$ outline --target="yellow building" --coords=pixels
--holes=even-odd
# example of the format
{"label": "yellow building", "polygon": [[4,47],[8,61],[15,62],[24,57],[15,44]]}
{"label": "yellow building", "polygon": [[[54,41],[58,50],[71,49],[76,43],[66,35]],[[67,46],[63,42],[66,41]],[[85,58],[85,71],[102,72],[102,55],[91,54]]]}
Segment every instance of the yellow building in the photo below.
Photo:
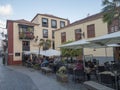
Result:
{"label": "yellow building", "polygon": [[52,47],[50,47],[54,49],[55,48],[54,39],[54,31],[57,29],[62,28],[70,23],[68,19],[61,18],[56,16],[45,14],[37,14],[32,20],[31,22],[34,23],[39,24],[38,29],[35,35],[40,37],[38,38],[40,39],[45,38],[43,39],[48,39],[52,40]]}
{"label": "yellow building", "polygon": [[54,30],[61,28],[62,28],[67,25],[69,24],[69,20],[68,19],[64,19],[56,16],[45,14],[37,14],[33,19],[31,22],[27,21],[23,19],[19,20],[7,20],[7,24],[8,40],[8,65],[15,64],[21,64],[22,62],[22,60],[23,52],[28,51],[38,50],[38,48],[39,47],[35,46],[34,37],[38,36],[38,39],[48,39],[52,40],[52,47],[50,47],[54,49]]}
{"label": "yellow building", "polygon": [[[117,31],[118,31],[118,24],[114,22],[116,22],[116,20],[111,24],[113,25],[108,26],[108,24],[103,22],[102,17],[102,13],[100,13],[90,16],[87,17],[83,19],[76,21],[61,29],[55,31],[55,49],[59,49],[58,50],[61,48],[57,48],[65,42],[70,41],[68,40],[76,41],[81,39],[85,39],[87,40],[100,36],[110,33]],[[105,48],[97,48],[95,51],[92,47],[92,49],[88,48],[84,48],[84,55],[93,55],[93,58],[95,58],[99,60],[103,60],[100,62],[108,60],[112,60],[114,59],[113,56],[115,53],[113,53],[113,48],[107,48],[107,54],[106,56]],[[115,49],[114,49],[114,50],[118,51]],[[107,58],[105,57],[107,56]]]}

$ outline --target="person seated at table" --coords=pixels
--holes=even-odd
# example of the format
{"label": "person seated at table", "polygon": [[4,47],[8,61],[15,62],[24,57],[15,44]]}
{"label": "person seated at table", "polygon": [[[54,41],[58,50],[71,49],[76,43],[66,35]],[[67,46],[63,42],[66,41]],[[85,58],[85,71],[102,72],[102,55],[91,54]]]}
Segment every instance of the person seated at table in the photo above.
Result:
{"label": "person seated at table", "polygon": [[83,70],[83,64],[81,60],[79,60],[76,64],[74,70]]}
{"label": "person seated at table", "polygon": [[76,82],[82,82],[84,79],[84,70],[82,60],[78,60],[73,70],[74,75],[73,76],[73,80]]}
{"label": "person seated at table", "polygon": [[33,66],[32,61],[32,59],[28,58],[27,62],[26,60],[27,67],[32,67]]}
{"label": "person seated at table", "polygon": [[61,62],[61,59],[59,57],[55,57],[54,61],[53,62],[54,66],[53,64],[53,70],[55,74],[56,72],[59,68],[61,66],[62,66],[60,62]]}
{"label": "person seated at table", "polygon": [[49,63],[48,59],[45,57],[44,58],[42,64],[41,62],[41,67],[46,67]]}
{"label": "person seated at table", "polygon": [[90,76],[91,72],[95,70],[94,64],[90,61],[88,61],[86,65],[85,70],[87,75],[87,79],[90,80],[92,78]]}
{"label": "person seated at table", "polygon": [[104,65],[106,71],[110,71],[110,66],[109,62],[105,62]]}

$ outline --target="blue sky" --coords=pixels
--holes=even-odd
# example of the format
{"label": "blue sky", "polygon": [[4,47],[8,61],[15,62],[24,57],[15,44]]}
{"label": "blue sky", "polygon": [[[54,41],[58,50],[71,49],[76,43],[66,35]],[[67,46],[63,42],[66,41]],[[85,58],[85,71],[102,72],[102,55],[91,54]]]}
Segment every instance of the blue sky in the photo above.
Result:
{"label": "blue sky", "polygon": [[[101,11],[103,7],[102,4],[102,0],[0,0],[0,27],[6,27],[6,20],[12,20],[25,19],[29,21],[30,21],[34,18],[37,13],[46,14],[50,14],[70,20],[70,22],[74,22],[74,21],[82,19],[86,17],[87,17],[88,14],[91,15],[95,14]],[[0,32],[1,32],[4,30],[0,28]],[[5,29],[4,31],[6,32]]]}
{"label": "blue sky", "polygon": [[[0,27],[6,27],[6,21],[7,19],[12,20],[25,19],[29,21],[31,21],[37,13],[46,14],[50,14],[64,18],[69,19],[71,23],[72,22],[85,18],[88,14],[91,15],[95,14],[99,12],[100,12],[103,7],[102,6],[102,0],[0,0]],[[4,30],[0,28],[0,32],[1,32]]]}
{"label": "blue sky", "polygon": [[[9,5],[11,7],[11,11],[10,13],[9,11],[8,15],[1,15],[1,12],[0,14],[0,18],[1,20],[12,19],[16,20],[17,19],[22,19],[31,20],[37,13],[41,13],[44,14],[42,13],[50,14],[64,18],[66,18],[70,20],[71,22],[81,19],[85,17],[89,14],[92,15],[101,11],[102,7],[102,3],[101,5],[102,0],[0,0],[0,7],[7,5]],[[11,14],[9,16],[9,13]]]}

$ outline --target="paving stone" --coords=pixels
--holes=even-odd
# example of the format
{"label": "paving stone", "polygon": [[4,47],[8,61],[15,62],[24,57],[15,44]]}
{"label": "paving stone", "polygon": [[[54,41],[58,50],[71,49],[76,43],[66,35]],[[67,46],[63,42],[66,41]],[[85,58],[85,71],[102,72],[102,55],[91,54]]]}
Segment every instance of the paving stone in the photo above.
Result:
{"label": "paving stone", "polygon": [[0,65],[0,90],[87,90],[84,86],[83,84],[77,83],[79,84],[72,82],[74,81],[71,81],[67,83],[62,83],[57,81],[55,74],[46,75],[44,74],[39,70],[34,70],[34,69],[21,66],[3,66],[1,63]]}

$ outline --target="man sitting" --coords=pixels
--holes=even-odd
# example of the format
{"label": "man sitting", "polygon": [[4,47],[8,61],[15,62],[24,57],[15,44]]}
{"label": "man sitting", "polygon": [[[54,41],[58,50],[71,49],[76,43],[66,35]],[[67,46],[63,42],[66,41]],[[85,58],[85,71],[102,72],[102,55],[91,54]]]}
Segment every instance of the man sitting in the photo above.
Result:
{"label": "man sitting", "polygon": [[92,78],[90,76],[91,72],[95,70],[94,64],[90,61],[89,60],[86,64],[85,71],[87,75],[87,79],[90,80]]}

